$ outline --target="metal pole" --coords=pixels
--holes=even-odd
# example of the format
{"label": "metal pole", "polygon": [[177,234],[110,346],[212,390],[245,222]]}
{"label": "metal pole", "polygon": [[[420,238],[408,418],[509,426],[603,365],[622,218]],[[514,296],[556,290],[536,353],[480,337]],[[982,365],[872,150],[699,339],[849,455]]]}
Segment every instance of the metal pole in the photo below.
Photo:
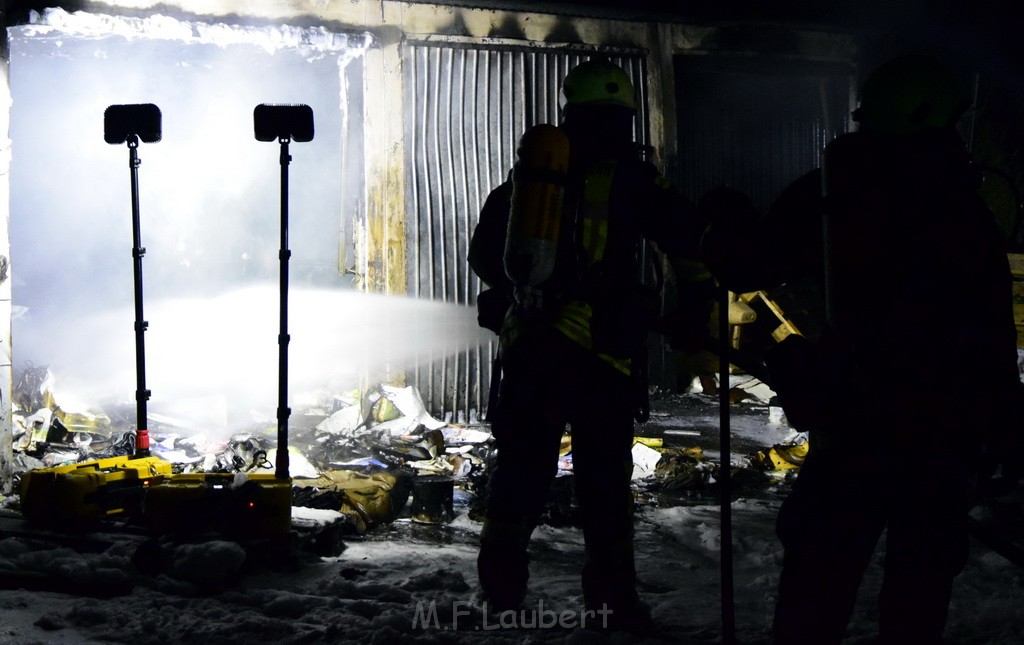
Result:
{"label": "metal pole", "polygon": [[720,471],[719,478],[720,490],[721,542],[720,546],[721,568],[721,595],[723,643],[728,644],[735,643],[735,623],[731,504],[731,449],[729,368],[728,351],[730,346],[729,329],[729,293],[727,287],[719,286],[719,339],[723,348],[719,360],[720,450]]}
{"label": "metal pole", "polygon": [[288,244],[288,168],[291,158],[288,150],[289,138],[280,138],[281,150],[280,156],[281,174],[281,235],[279,256],[280,262],[280,331],[278,340],[279,348],[279,383],[277,416],[278,422],[278,442],[276,464],[276,478],[281,479],[289,479],[288,430],[288,422],[290,411],[287,404],[288,388],[288,344],[290,340],[288,333],[288,301],[289,261],[291,253]]}
{"label": "metal pole", "polygon": [[980,82],[980,73],[975,72],[973,80],[971,111],[967,141],[967,148],[969,153],[973,153],[973,144],[975,132],[977,110],[978,108],[977,104]]}
{"label": "metal pole", "polygon": [[137,410],[137,421],[135,458],[150,457],[150,442],[147,417],[147,402],[152,392],[146,388],[145,369],[145,351],[144,334],[149,324],[144,320],[143,303],[142,258],[145,254],[145,248],[141,247],[141,242],[138,185],[138,168],[141,163],[137,151],[139,140],[136,135],[130,135],[127,140],[129,147],[133,228],[133,247],[132,251],[134,276],[135,333],[137,384],[136,396]]}

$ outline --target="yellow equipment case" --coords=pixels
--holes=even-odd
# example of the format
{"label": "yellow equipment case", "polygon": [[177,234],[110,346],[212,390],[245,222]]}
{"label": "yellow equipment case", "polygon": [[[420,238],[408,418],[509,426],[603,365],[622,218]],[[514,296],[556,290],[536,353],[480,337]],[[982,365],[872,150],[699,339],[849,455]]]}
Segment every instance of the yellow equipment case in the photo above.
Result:
{"label": "yellow equipment case", "polygon": [[226,536],[240,538],[271,538],[289,534],[291,522],[292,480],[271,474],[193,473],[177,475],[147,489],[144,502],[144,513],[149,529],[157,533],[194,533],[216,532]]}
{"label": "yellow equipment case", "polygon": [[23,474],[20,485],[22,515],[31,522],[56,527],[82,527],[104,519],[115,519],[141,510],[143,496],[150,485],[172,474],[172,464],[156,457],[135,458],[122,456],[45,469],[32,470]]}

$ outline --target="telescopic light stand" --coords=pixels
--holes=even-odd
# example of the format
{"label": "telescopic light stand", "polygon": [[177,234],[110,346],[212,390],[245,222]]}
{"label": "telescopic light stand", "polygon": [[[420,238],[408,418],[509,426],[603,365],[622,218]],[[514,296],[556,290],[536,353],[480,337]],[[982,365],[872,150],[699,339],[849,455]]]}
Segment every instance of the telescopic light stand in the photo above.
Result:
{"label": "telescopic light stand", "polygon": [[288,424],[291,410],[288,406],[288,346],[290,339],[288,332],[288,296],[290,251],[288,241],[288,170],[291,159],[289,152],[290,137],[280,137],[280,147],[281,185],[280,225],[279,276],[279,294],[280,329],[278,338],[279,350],[278,395],[277,417],[278,425],[278,445],[275,469],[276,476],[280,479],[289,479]]}
{"label": "telescopic light stand", "polygon": [[730,370],[729,351],[730,345],[729,322],[729,290],[724,286],[719,286],[719,340],[722,346],[719,356],[720,451],[720,517],[721,529],[720,562],[722,626],[722,644],[731,645],[736,642],[735,631],[734,581],[733,568],[731,488],[731,438],[729,374]]}
{"label": "telescopic light stand", "polygon": [[137,421],[135,458],[150,457],[150,440],[148,430],[148,421],[147,404],[152,392],[146,387],[145,352],[145,332],[148,328],[148,322],[144,320],[143,305],[143,292],[142,259],[145,254],[145,248],[141,246],[139,195],[138,194],[138,168],[141,164],[137,151],[139,143],[138,135],[132,134],[127,138],[131,185],[133,239],[132,255],[133,259],[135,320],[134,326],[135,334],[137,387],[136,392]]}
{"label": "telescopic light stand", "polygon": [[280,329],[278,338],[279,352],[278,397],[277,417],[278,425],[278,446],[275,466],[277,479],[289,480],[288,423],[291,410],[288,406],[288,346],[290,339],[288,332],[288,296],[290,251],[288,241],[289,213],[289,193],[288,171],[291,158],[288,145],[293,141],[307,142],[312,140],[314,131],[312,109],[304,104],[287,105],[260,104],[254,110],[254,132],[256,140],[269,142],[276,141],[280,144],[281,187],[280,202],[280,248],[279,253]]}
{"label": "telescopic light stand", "polygon": [[135,459],[150,457],[150,440],[148,430],[147,402],[152,394],[146,387],[145,368],[145,349],[144,334],[149,326],[143,315],[143,294],[142,261],[146,249],[141,246],[138,169],[141,164],[138,154],[139,140],[149,143],[161,141],[162,135],[162,114],[155,104],[129,104],[125,105],[111,105],[104,111],[104,137],[106,142],[112,144],[127,143],[129,151],[129,162],[131,189],[133,236],[133,246],[132,250],[134,279],[135,333],[137,383],[136,393],[137,415]]}

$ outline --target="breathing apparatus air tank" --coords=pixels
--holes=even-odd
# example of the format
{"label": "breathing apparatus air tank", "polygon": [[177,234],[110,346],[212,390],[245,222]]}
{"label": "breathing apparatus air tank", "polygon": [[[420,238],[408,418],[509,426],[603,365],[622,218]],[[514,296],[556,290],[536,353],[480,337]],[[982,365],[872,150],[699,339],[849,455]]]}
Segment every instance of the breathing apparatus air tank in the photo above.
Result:
{"label": "breathing apparatus air tank", "polygon": [[552,275],[555,265],[569,162],[569,140],[565,133],[554,125],[540,123],[526,131],[521,138],[517,152],[518,158],[512,173],[513,188],[504,258],[505,273],[517,288],[526,289],[538,286]]}

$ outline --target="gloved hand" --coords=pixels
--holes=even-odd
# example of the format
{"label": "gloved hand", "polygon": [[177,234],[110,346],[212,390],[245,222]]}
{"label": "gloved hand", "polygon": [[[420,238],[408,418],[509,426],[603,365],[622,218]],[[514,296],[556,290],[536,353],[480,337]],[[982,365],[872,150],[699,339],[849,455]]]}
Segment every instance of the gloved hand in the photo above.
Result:
{"label": "gloved hand", "polygon": [[483,291],[477,295],[478,323],[481,327],[499,334],[512,301],[504,291],[498,288],[491,288]]}
{"label": "gloved hand", "polygon": [[819,430],[825,427],[826,389],[821,382],[821,362],[818,349],[812,342],[796,334],[792,334],[779,343],[771,347],[764,355],[773,390],[777,393],[788,420],[792,427],[801,432]]}

